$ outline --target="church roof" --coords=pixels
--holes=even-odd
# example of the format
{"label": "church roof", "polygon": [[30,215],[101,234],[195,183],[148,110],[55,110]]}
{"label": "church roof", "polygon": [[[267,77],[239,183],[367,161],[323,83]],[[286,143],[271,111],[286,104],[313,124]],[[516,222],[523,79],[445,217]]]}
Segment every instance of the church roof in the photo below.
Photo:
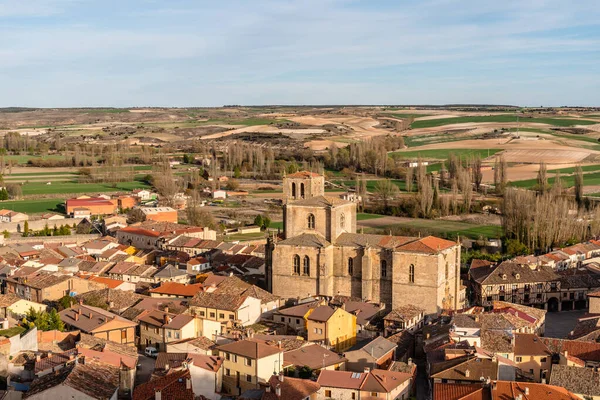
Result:
{"label": "church roof", "polygon": [[336,244],[343,246],[358,247],[374,247],[387,248],[391,249],[414,240],[416,238],[397,236],[383,235],[369,234],[347,233],[343,233],[336,239]]}
{"label": "church roof", "polygon": [[286,178],[306,178],[317,177],[321,176],[320,174],[312,172],[306,171],[298,171],[298,172],[286,175]]}
{"label": "church roof", "polygon": [[279,245],[287,245],[309,247],[327,247],[332,244],[329,242],[319,234],[308,233],[304,233],[293,237],[289,238],[282,241],[278,242]]}
{"label": "church roof", "polygon": [[297,200],[292,203],[289,203],[288,206],[303,206],[322,207],[342,205],[349,204],[353,204],[353,203],[342,199],[338,197],[324,196],[317,196],[299,200]]}
{"label": "church roof", "polygon": [[398,251],[405,251],[434,254],[439,251],[444,250],[456,245],[455,242],[450,241],[431,236],[423,238],[384,235],[349,233],[342,233],[336,241],[336,245],[356,247],[377,247],[381,248],[394,249]]}

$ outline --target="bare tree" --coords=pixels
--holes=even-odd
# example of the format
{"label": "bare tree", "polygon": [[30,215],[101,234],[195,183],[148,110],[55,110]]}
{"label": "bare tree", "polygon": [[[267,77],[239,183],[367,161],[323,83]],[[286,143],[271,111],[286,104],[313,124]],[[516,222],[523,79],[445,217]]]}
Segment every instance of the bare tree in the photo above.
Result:
{"label": "bare tree", "polygon": [[430,218],[433,204],[434,192],[431,176],[423,176],[419,182],[419,188],[417,196],[418,203],[420,208],[421,215],[425,218]]}
{"label": "bare tree", "polygon": [[542,195],[546,193],[548,185],[547,173],[547,169],[546,165],[542,160],[539,165],[539,168],[537,177],[538,189],[539,191]]}
{"label": "bare tree", "polygon": [[414,179],[414,169],[411,167],[406,168],[405,179],[406,191],[408,192],[412,192],[413,181]]}
{"label": "bare tree", "polygon": [[169,206],[173,206],[174,202],[175,196],[181,189],[180,180],[174,176],[170,164],[166,158],[154,165],[152,177],[154,187],[155,187],[164,202]]}
{"label": "bare tree", "polygon": [[479,154],[477,154],[473,159],[471,165],[473,180],[473,182],[475,186],[476,191],[479,191],[483,176],[482,171],[482,163],[481,158]]}
{"label": "bare tree", "polygon": [[501,154],[500,156],[496,156],[495,160],[494,169],[494,183],[497,194],[501,195],[504,193],[507,183],[507,164],[503,156]]}
{"label": "bare tree", "polygon": [[583,179],[583,174],[582,170],[581,165],[577,164],[574,175],[574,182],[575,200],[580,207],[582,206],[583,200],[583,188],[584,184]]}
{"label": "bare tree", "polygon": [[392,200],[399,195],[399,188],[392,181],[388,179],[384,179],[377,182],[374,189],[375,194],[379,200],[383,203],[384,208],[387,212],[389,205],[389,201]]}

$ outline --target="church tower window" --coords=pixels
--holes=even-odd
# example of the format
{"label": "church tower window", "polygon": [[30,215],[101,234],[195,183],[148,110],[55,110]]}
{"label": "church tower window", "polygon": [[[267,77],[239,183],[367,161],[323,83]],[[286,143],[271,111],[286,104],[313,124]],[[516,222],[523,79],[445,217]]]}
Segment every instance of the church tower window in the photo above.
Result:
{"label": "church tower window", "polygon": [[413,264],[412,263],[409,267],[409,283],[414,283],[415,281],[415,268]]}
{"label": "church tower window", "polygon": [[298,255],[294,255],[293,258],[293,274],[296,275],[300,275],[300,256]]}
{"label": "church tower window", "polygon": [[353,274],[353,258],[349,257],[351,258],[348,258],[348,273],[351,277]]}
{"label": "church tower window", "polygon": [[300,186],[300,197],[303,198],[305,197],[305,188],[304,183],[301,183]]}
{"label": "church tower window", "polygon": [[308,256],[306,256],[304,257],[303,270],[303,275],[311,276],[310,275],[310,260]]}
{"label": "church tower window", "polygon": [[291,187],[291,196],[294,200],[296,197],[296,183],[292,182]]}
{"label": "church tower window", "polygon": [[343,212],[340,216],[340,228],[343,229],[345,228],[345,215]]}
{"label": "church tower window", "polygon": [[381,260],[380,264],[381,272],[381,277],[387,277],[387,261],[385,260]]}
{"label": "church tower window", "polygon": [[309,214],[307,220],[308,224],[308,229],[315,229],[315,217],[313,213]]}

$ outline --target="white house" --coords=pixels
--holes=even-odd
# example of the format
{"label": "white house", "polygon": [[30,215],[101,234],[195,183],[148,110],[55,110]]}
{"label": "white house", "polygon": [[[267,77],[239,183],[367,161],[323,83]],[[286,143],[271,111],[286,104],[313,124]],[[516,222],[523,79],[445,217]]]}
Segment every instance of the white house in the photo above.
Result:
{"label": "white house", "polygon": [[212,194],[213,199],[226,199],[227,195],[227,192],[224,190],[214,190]]}

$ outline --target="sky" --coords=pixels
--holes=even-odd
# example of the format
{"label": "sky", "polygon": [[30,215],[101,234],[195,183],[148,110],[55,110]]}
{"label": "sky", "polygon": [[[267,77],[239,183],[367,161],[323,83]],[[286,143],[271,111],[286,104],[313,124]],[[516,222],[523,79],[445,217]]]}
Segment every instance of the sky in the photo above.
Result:
{"label": "sky", "polygon": [[506,104],[527,106],[600,105],[600,5],[597,0],[455,0],[301,0],[210,0],[0,0],[0,106],[53,107],[130,107],[161,106],[176,107],[238,105],[417,104]]}

